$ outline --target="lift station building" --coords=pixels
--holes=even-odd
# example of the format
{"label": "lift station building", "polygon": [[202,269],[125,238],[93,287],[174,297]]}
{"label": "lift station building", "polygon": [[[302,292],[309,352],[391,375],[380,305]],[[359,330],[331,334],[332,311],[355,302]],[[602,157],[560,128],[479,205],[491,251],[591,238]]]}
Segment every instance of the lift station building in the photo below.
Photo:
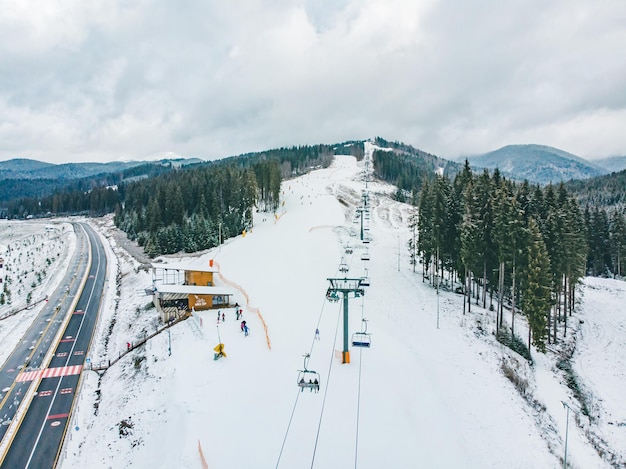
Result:
{"label": "lift station building", "polygon": [[214,286],[214,275],[218,270],[212,264],[205,268],[198,268],[194,266],[181,264],[152,264],[152,279],[153,287],[149,290],[153,297],[153,302],[162,319],[166,322],[183,314],[188,314],[193,310],[203,310],[230,307],[230,300],[234,293],[232,288],[225,286]]}

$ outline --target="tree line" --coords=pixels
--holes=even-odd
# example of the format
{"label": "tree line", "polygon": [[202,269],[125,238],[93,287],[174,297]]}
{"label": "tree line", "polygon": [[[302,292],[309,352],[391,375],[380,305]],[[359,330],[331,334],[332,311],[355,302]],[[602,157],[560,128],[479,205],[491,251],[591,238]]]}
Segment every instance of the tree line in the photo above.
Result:
{"label": "tree line", "polygon": [[450,178],[460,171],[460,164],[448,161],[405,144],[398,142],[389,142],[377,136],[373,143],[382,149],[376,149],[372,154],[374,175],[379,178],[396,186],[397,190],[395,197],[398,201],[414,203],[425,179],[433,179],[436,173],[441,171]]}
{"label": "tree line", "polygon": [[[422,276],[437,286],[445,279],[451,284],[458,282],[465,297],[464,309],[470,310],[472,297],[476,303],[496,311],[496,328],[500,340],[515,338],[515,319],[517,312],[526,316],[529,326],[527,345],[533,344],[541,351],[545,351],[546,344],[556,342],[558,326],[562,325],[563,334],[567,333],[567,321],[576,303],[576,289],[589,264],[595,241],[594,225],[601,216],[595,211],[583,211],[575,198],[568,193],[564,185],[531,186],[526,182],[517,184],[502,177],[498,170],[475,175],[467,163],[452,181],[446,176],[438,176],[433,180],[425,179],[418,195],[418,210],[409,223],[415,236],[409,242],[412,264],[417,265],[419,255],[423,260]],[[505,304],[510,312],[510,330],[504,327]],[[626,238],[622,237],[620,246],[626,246]]]}
{"label": "tree line", "polygon": [[189,252],[211,248],[230,236],[235,236],[252,227],[253,210],[272,212],[278,208],[282,178],[292,177],[318,167],[327,167],[332,161],[334,154],[351,154],[359,158],[363,158],[363,142],[346,142],[341,144],[331,145],[295,146],[236,156],[214,161],[178,167],[148,164],[130,168],[121,173],[105,174],[73,181],[49,195],[21,197],[9,198],[2,216],[17,218],[69,215],[101,216],[115,211],[115,224],[141,245],[149,256],[182,251]]}
{"label": "tree line", "polygon": [[153,163],[146,163],[120,171],[84,177],[72,180],[64,179],[5,179],[0,182],[0,203],[4,204],[3,216],[9,218],[18,218],[65,215],[77,215],[100,216],[114,211],[117,204],[121,202],[117,190],[118,185],[131,182],[138,179],[152,177],[174,170],[171,164]]}

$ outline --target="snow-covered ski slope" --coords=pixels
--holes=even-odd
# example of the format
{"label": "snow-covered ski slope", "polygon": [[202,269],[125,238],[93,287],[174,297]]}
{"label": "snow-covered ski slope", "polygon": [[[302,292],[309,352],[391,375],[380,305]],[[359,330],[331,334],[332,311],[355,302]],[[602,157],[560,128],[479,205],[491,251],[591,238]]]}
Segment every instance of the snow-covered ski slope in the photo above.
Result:
{"label": "snow-covered ski slope", "polygon": [[[363,164],[348,156],[338,156],[332,166],[283,183],[282,205],[277,214],[256,214],[254,230],[212,251],[191,257],[162,259],[204,266],[213,258],[225,279],[240,286],[248,296],[239,293],[233,298],[241,304],[252,334],[245,338],[232,310],[226,310],[226,321],[217,327],[215,311],[203,312],[171,329],[171,352],[167,332],[124,358],[106,373],[99,384],[96,372],[86,374],[82,394],[60,467],[202,468],[201,452],[209,468],[487,468],[562,468],[566,413],[561,401],[576,404],[551,358],[538,356],[534,368],[493,340],[494,317],[473,304],[471,313],[463,316],[462,296],[442,290],[438,296],[410,266],[406,244],[411,235],[406,224],[412,207],[392,201],[393,186],[370,182],[370,261],[360,260],[367,247],[358,240],[359,225],[352,222],[364,188]],[[589,279],[579,317],[584,318],[575,366],[597,397],[604,424],[599,429],[624,462],[626,413],[623,402],[624,313],[619,310],[626,302],[624,283]],[[99,222],[98,228],[111,243],[112,270],[99,330],[90,359],[96,361],[118,354],[127,343],[156,328],[156,311],[142,309],[151,299],[142,294],[150,279],[115,242],[109,217]],[[361,318],[365,316],[372,339],[371,349],[351,349],[351,364],[341,364],[337,356],[343,347],[342,304],[326,301],[328,278],[345,276],[338,269],[342,260],[349,265],[348,277],[362,277],[367,269],[371,282],[362,298],[349,299],[349,335],[361,328]],[[598,456],[570,415],[567,463],[579,468],[612,467]],[[305,353],[310,353],[308,368],[321,374],[320,392],[299,391],[296,381]],[[520,376],[528,381],[526,399],[502,372],[503,365],[518,367]],[[212,348],[218,343],[218,330],[228,356],[214,362]],[[267,325],[267,336],[256,312],[257,308]],[[611,293],[592,296],[590,288]],[[354,248],[351,256],[345,253],[346,244]],[[313,338],[318,327],[321,340]]]}

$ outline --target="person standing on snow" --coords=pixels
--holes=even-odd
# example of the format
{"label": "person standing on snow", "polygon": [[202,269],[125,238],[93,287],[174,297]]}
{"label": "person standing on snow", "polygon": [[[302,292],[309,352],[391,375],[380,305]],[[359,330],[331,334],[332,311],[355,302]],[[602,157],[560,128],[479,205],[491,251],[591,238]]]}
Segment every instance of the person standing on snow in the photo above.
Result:
{"label": "person standing on snow", "polygon": [[246,328],[246,322],[245,320],[241,322],[241,330],[243,333],[245,326]]}
{"label": "person standing on snow", "polygon": [[244,335],[247,336],[249,335],[249,330],[248,326],[244,324]]}

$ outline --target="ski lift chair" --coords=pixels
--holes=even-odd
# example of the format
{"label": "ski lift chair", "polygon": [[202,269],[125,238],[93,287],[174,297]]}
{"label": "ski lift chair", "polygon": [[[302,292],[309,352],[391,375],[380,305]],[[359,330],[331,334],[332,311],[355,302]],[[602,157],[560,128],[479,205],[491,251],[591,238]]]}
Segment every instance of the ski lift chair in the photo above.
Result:
{"label": "ski lift chair", "polygon": [[361,255],[361,260],[365,261],[369,261],[370,260],[370,256],[368,251],[367,251]]}
{"label": "ski lift chair", "polygon": [[308,353],[304,355],[304,369],[298,372],[297,384],[301,391],[301,393],[305,389],[315,390],[316,392],[319,390],[320,380],[320,375],[315,371],[307,369],[307,364],[310,356]]}
{"label": "ski lift chair", "polygon": [[371,344],[371,334],[367,333],[367,320],[363,319],[365,325],[364,330],[359,332],[355,332],[352,336],[352,347],[370,348]]}
{"label": "ski lift chair", "polygon": [[365,271],[365,275],[361,278],[359,286],[370,286],[370,280],[368,275],[367,268]]}

